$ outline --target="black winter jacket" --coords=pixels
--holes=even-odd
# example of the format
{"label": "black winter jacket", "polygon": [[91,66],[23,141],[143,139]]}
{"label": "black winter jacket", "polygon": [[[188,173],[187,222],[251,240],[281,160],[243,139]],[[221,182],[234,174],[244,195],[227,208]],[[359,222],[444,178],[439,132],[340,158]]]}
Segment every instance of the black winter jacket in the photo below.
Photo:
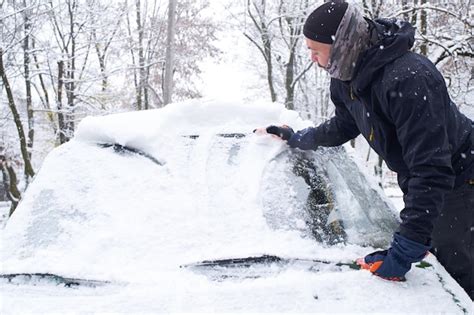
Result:
{"label": "black winter jacket", "polygon": [[384,159],[388,167],[398,173],[398,182],[404,194],[405,207],[400,214],[402,221],[399,231],[403,236],[423,244],[429,244],[434,222],[443,206],[444,194],[470,180],[474,179],[474,141],[473,122],[461,113],[450,99],[443,77],[435,67],[427,58],[409,51],[414,42],[414,28],[408,23],[391,20],[369,21],[372,44],[359,58],[351,81],[345,82],[332,78],[330,88],[331,98],[336,108],[334,117],[315,128],[309,128],[296,132],[288,142],[290,146],[306,150],[315,149],[319,146],[335,146],[340,145],[362,134],[367,140],[372,148]]}

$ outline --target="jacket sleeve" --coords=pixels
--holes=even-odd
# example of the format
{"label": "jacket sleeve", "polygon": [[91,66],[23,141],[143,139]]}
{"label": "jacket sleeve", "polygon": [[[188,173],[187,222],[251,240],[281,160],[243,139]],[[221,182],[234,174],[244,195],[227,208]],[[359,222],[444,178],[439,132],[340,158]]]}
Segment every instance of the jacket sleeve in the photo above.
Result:
{"label": "jacket sleeve", "polygon": [[333,83],[331,83],[331,99],[335,106],[335,116],[316,127],[310,127],[296,132],[288,141],[289,146],[293,148],[298,148],[304,150],[316,150],[320,146],[338,146],[358,136],[360,132],[353,118],[344,104],[343,101],[338,98]]}
{"label": "jacket sleeve", "polygon": [[417,76],[397,82],[392,89],[386,93],[389,107],[389,114],[395,126],[397,135],[402,148],[403,159],[408,168],[409,174],[404,199],[405,207],[400,214],[402,222],[400,226],[400,233],[405,237],[423,244],[429,244],[434,222],[443,206],[445,193],[453,189],[455,178],[451,163],[451,154],[446,127],[447,111],[450,104],[448,95],[444,82],[433,76]]}

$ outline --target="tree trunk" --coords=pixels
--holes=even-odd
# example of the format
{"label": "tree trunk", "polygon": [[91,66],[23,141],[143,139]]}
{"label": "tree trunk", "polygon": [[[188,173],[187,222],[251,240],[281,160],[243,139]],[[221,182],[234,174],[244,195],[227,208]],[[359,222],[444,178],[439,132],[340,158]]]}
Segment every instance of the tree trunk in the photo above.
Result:
{"label": "tree trunk", "polygon": [[126,14],[127,30],[128,36],[130,40],[130,52],[132,60],[133,66],[134,64],[133,72],[134,84],[136,96],[136,109],[139,110],[141,109],[141,95],[139,95],[140,91],[139,90],[139,83],[137,75],[137,71],[135,53],[134,54],[133,44],[132,29],[129,15],[128,13]]}
{"label": "tree trunk", "polygon": [[372,12],[369,7],[367,1],[368,0],[362,0],[362,6],[364,10],[364,15],[366,15],[370,17],[371,18],[373,18],[372,13]]}
{"label": "tree trunk", "polygon": [[136,20],[138,35],[138,43],[139,47],[138,48],[139,76],[137,89],[136,96],[137,109],[142,111],[143,107],[142,102],[144,83],[144,68],[145,64],[144,59],[143,33],[143,27],[141,19],[142,19],[141,10],[141,5],[140,0],[135,0],[136,10]]}
{"label": "tree trunk", "polygon": [[290,53],[289,59],[286,68],[286,76],[285,81],[286,95],[285,106],[287,109],[294,110],[294,83],[293,85],[294,77],[294,67],[295,67],[294,63],[295,55],[293,49]]}
{"label": "tree trunk", "polygon": [[[269,32],[268,28],[265,22],[262,20],[260,26],[262,31],[261,33],[261,37],[264,49],[264,56],[266,56],[267,70],[267,78],[272,102],[277,102],[277,96],[274,85],[273,78],[273,73],[272,50],[272,44],[270,39]],[[262,0],[262,7],[263,5],[262,11],[263,11],[262,15],[265,16],[265,12],[266,10],[265,6],[266,4],[265,0]]]}
{"label": "tree trunk", "polygon": [[75,81],[76,63],[76,37],[77,35],[74,28],[75,24],[75,12],[77,5],[76,1],[73,0],[72,5],[70,1],[68,1],[69,16],[70,30],[69,38],[71,39],[71,50],[67,64],[68,65],[67,72],[67,79],[68,83],[65,84],[66,90],[67,104],[67,108],[65,116],[65,127],[67,141],[69,141],[73,135],[75,127],[74,116],[75,89],[76,87]]}
{"label": "tree trunk", "polygon": [[65,117],[65,113],[63,109],[62,102],[62,94],[64,75],[64,61],[59,61],[58,64],[58,77],[57,100],[58,119],[59,129],[59,136],[60,144],[67,143],[68,139],[65,132],[66,130]]}
{"label": "tree trunk", "polygon": [[30,178],[34,177],[35,173],[28,153],[26,137],[25,136],[24,130],[19,113],[15,104],[14,99],[8,79],[5,70],[3,62],[3,51],[0,47],[0,74],[4,86],[6,91],[9,106],[15,123],[19,138],[20,142],[20,148],[22,156],[24,163],[24,170],[25,176]]}
{"label": "tree trunk", "polygon": [[372,16],[373,18],[377,18],[376,12],[376,8],[377,4],[376,5],[376,0],[371,0],[371,10]]}
{"label": "tree trunk", "polygon": [[[284,30],[285,29],[289,30],[289,38],[287,42],[289,53],[288,61],[286,65],[285,74],[285,82],[286,94],[285,105],[287,109],[294,110],[295,108],[295,89],[298,82],[302,77],[311,67],[312,63],[301,70],[298,75],[298,66],[296,60],[296,52],[302,30],[304,23],[304,18],[288,15],[284,18],[288,26],[286,27],[282,24],[283,19],[280,19],[280,29],[283,36]],[[304,2],[300,8],[300,10],[306,10],[308,6],[308,2]],[[285,14],[282,9],[280,5],[280,15]]]}
{"label": "tree trunk", "polygon": [[[427,32],[427,13],[425,9],[422,9],[420,13],[420,33],[423,35],[421,36],[426,36]],[[425,41],[423,41],[420,46],[420,53],[425,56],[427,56],[428,51],[427,42]],[[421,0],[421,5],[422,5],[426,4],[426,0]]]}
{"label": "tree trunk", "polygon": [[[412,15],[412,19],[411,23],[415,28],[417,25],[416,26],[417,22],[417,14],[418,14],[416,10],[414,11],[413,11]],[[418,0],[414,0],[414,1],[413,5],[416,6],[418,5]]]}
{"label": "tree trunk", "polygon": [[252,2],[249,0],[247,2],[247,12],[253,23],[255,27],[258,31],[260,36],[261,41],[261,45],[254,39],[250,35],[244,34],[259,50],[263,56],[266,63],[267,81],[269,89],[272,102],[277,101],[277,94],[275,90],[273,79],[272,45],[269,34],[268,26],[266,24],[264,20],[266,9],[266,0],[260,0],[260,7],[259,20],[255,17],[250,8],[252,3],[255,7],[259,7],[259,5],[255,3],[255,1]]}
{"label": "tree trunk", "polygon": [[106,51],[104,49],[104,53],[101,52],[99,42],[98,42],[95,29],[93,29],[92,32],[92,36],[94,40],[94,45],[98,59],[99,63],[99,67],[102,79],[101,86],[101,91],[104,92],[106,91],[108,83],[108,79],[106,71],[105,59],[105,55]]}
{"label": "tree trunk", "polygon": [[265,47],[265,50],[268,55],[267,66],[267,79],[269,87],[271,99],[272,103],[277,101],[277,96],[274,85],[273,78],[273,69],[271,51],[271,45],[272,44],[268,43],[268,47]]}
{"label": "tree trunk", "polygon": [[[32,54],[34,62],[36,66],[37,71],[38,69],[38,77],[40,82],[41,88],[44,94],[44,105],[46,109],[51,109],[49,97],[49,94],[41,72],[38,59],[35,53],[34,52]],[[36,41],[32,40],[32,47],[33,51],[35,50],[35,42]]]}
{"label": "tree trunk", "polygon": [[378,158],[378,162],[376,166],[374,168],[375,174],[379,179],[379,186],[382,187],[383,175],[383,159],[379,154]]}
{"label": "tree trunk", "polygon": [[[408,0],[404,0],[400,1],[402,2],[402,10],[404,10],[408,9]],[[409,15],[407,11],[406,13],[403,14],[403,19],[406,21],[410,20],[409,19]]]}
{"label": "tree trunk", "polygon": [[[108,86],[108,75],[106,71],[106,60],[107,52],[122,22],[121,14],[116,23],[115,27],[106,42],[101,52],[101,46],[97,38],[96,29],[94,28],[92,29],[91,34],[94,40],[96,52],[98,58],[101,75],[102,79],[101,86],[101,92],[105,92]],[[128,22],[128,17],[127,21]]]}
{"label": "tree trunk", "polygon": [[382,1],[380,0],[372,0],[372,7],[373,13],[375,18],[379,18],[380,12],[382,5]]}
{"label": "tree trunk", "polygon": [[[150,109],[149,96],[149,92],[148,83],[147,83],[144,85],[143,94],[143,98],[144,110],[146,110]],[[148,78],[149,78],[148,74],[145,74],[145,80],[144,82],[148,82]]]}
{"label": "tree trunk", "polygon": [[13,214],[18,204],[21,199],[21,194],[17,186],[17,177],[15,172],[12,166],[8,162],[6,157],[2,155],[0,158],[0,171],[2,172],[3,180],[3,185],[7,193],[7,197],[11,202],[9,214],[9,218]]}
{"label": "tree trunk", "polygon": [[164,85],[163,98],[164,106],[172,102],[173,84],[174,53],[175,22],[176,18],[176,0],[169,0],[168,17],[166,49],[165,70]]}
{"label": "tree trunk", "polygon": [[106,71],[105,61],[105,57],[104,55],[100,55],[99,58],[100,69],[102,78],[102,86],[101,91],[104,92],[106,91],[108,84],[108,77]]}
{"label": "tree trunk", "polygon": [[[28,125],[28,139],[27,144],[29,157],[30,161],[32,157],[32,152],[34,140],[34,122],[32,100],[31,85],[30,70],[31,62],[29,49],[30,37],[29,35],[31,27],[31,23],[29,17],[29,12],[25,11],[23,15],[24,19],[24,27],[25,37],[23,41],[24,67],[24,72],[26,92],[26,102]],[[26,9],[27,6],[25,0],[24,0],[23,4]]]}

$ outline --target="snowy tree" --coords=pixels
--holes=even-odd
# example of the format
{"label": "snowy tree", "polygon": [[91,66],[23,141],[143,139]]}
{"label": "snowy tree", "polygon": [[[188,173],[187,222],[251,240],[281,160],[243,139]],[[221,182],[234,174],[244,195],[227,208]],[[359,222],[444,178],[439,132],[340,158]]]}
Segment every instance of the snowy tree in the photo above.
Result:
{"label": "snowy tree", "polygon": [[[143,109],[159,107],[164,105],[164,100],[166,57],[168,22],[168,7],[155,7],[156,1],[151,9],[146,9],[150,4],[146,1],[142,0],[139,14],[136,5],[134,9],[138,19],[134,28],[131,18],[127,16],[127,30],[129,37],[129,49],[132,59],[133,82],[136,88],[136,109]],[[173,94],[176,100],[196,97],[200,95],[192,81],[200,74],[199,61],[206,56],[215,56],[218,52],[212,42],[215,38],[216,24],[204,14],[209,5],[208,1],[197,1],[183,0],[176,2],[175,23],[176,32],[173,45],[170,47],[173,51],[174,60],[172,72],[174,80],[173,85]]]}
{"label": "snowy tree", "polygon": [[[264,0],[248,0],[246,8],[247,15],[250,19],[250,23],[246,25],[244,35],[259,52],[263,59],[265,66],[265,74],[268,85],[271,100],[283,102],[287,108],[303,110],[310,117],[320,116],[314,111],[327,107],[327,97],[323,97],[323,103],[316,105],[318,96],[307,92],[315,90],[314,85],[326,81],[325,74],[319,70],[309,71],[313,68],[306,49],[306,44],[302,35],[302,30],[306,16],[315,6],[308,0],[281,0],[277,2],[268,2]],[[309,81],[313,85],[310,90],[306,88]],[[312,109],[307,104],[312,104]],[[321,109],[320,113],[326,111]]]}
{"label": "snowy tree", "polygon": [[87,28],[91,36],[97,57],[97,60],[99,64],[100,74],[102,82],[101,87],[101,92],[106,92],[109,87],[109,79],[110,71],[108,68],[108,59],[110,50],[112,46],[117,40],[117,36],[119,32],[120,26],[123,21],[123,17],[126,11],[124,5],[115,6],[109,3],[105,4],[97,1],[90,1],[92,2],[88,5],[93,7],[94,12],[109,12],[109,14],[105,16],[97,14],[93,14],[91,17],[93,20],[92,24]]}
{"label": "snowy tree", "polygon": [[255,46],[260,52],[265,62],[266,68],[266,75],[271,101],[275,102],[277,99],[277,93],[275,87],[273,57],[272,45],[274,37],[269,29],[271,22],[275,22],[267,15],[267,1],[263,0],[257,1],[247,0],[247,12],[252,22],[253,26],[250,31],[254,34],[243,33]]}
{"label": "snowy tree", "polygon": [[[67,0],[64,2],[54,2],[51,0],[48,3],[51,9],[49,14],[51,23],[59,53],[57,57],[58,71],[57,110],[61,143],[68,141],[73,135],[75,127],[75,109],[80,88],[78,81],[82,77],[81,68],[84,69],[91,49],[90,44],[82,44],[81,40],[85,25],[90,20],[90,16],[86,13],[79,10],[79,2],[75,0]],[[66,104],[63,104],[62,97],[63,86],[66,98]]]}
{"label": "snowy tree", "polygon": [[395,16],[400,17],[403,13],[408,11],[419,15],[418,21],[417,42],[415,49],[429,58],[438,68],[443,73],[452,96],[459,107],[474,106],[467,99],[468,95],[473,92],[474,76],[472,72],[474,64],[474,24],[471,17],[472,13],[472,1],[444,1],[437,5],[422,0],[419,5],[414,5],[396,13]]}
{"label": "snowy tree", "polygon": [[[25,1],[18,5],[14,4],[4,10],[6,14],[2,18],[1,36],[3,45],[0,48],[0,71],[2,92],[5,91],[8,107],[18,136],[19,150],[21,154],[25,180],[27,184],[35,173],[31,161],[34,130],[34,125],[31,94],[31,80],[29,71],[31,64],[31,60],[29,56],[30,33],[33,27],[32,13],[37,4],[29,4]],[[21,117],[21,109],[17,104],[11,82],[23,74],[26,90],[26,100],[27,124],[25,124]],[[18,54],[19,46],[21,46],[23,58],[23,62],[18,63],[23,66],[17,67],[15,58]],[[4,162],[3,165],[9,164],[9,158],[2,152]],[[4,151],[6,146],[1,144],[2,151]],[[14,180],[10,186],[16,185]],[[9,17],[16,17],[10,20]],[[2,9],[4,5],[2,2]],[[26,130],[25,125],[28,126]]]}
{"label": "snowy tree", "polygon": [[31,162],[30,154],[28,153],[26,136],[19,112],[13,95],[11,86],[4,66],[3,59],[3,51],[4,50],[0,49],[0,75],[2,80],[3,86],[6,92],[7,96],[8,104],[14,120],[19,139],[20,145],[20,150],[23,158],[24,164],[24,172],[26,178],[32,178],[35,174]]}
{"label": "snowy tree", "polygon": [[456,102],[460,107],[469,105],[465,97],[472,91],[472,81],[474,77],[472,73],[474,52],[473,41],[472,2],[468,0],[458,1],[447,0],[430,2],[425,0],[392,0],[388,1],[372,0],[363,0],[359,3],[363,7],[366,15],[371,18],[384,17],[390,17],[408,21],[416,27],[416,38],[414,51],[426,56],[438,67],[445,77],[450,91]]}
{"label": "snowy tree", "polygon": [[[182,0],[176,2],[176,20],[175,24],[176,32],[174,42],[174,65],[173,100],[176,101],[202,96],[196,84],[202,71],[200,63],[204,58],[209,57],[218,58],[220,52],[214,44],[219,27],[209,9],[209,0]],[[153,77],[155,85],[162,86],[164,77],[164,69],[159,73],[154,73]],[[162,41],[159,47],[166,47],[166,42]],[[164,36],[163,40],[167,40]]]}
{"label": "snowy tree", "polygon": [[[23,167],[25,176],[18,176],[19,191],[25,188],[34,174],[33,169],[54,146],[68,141],[74,134],[77,123],[87,115],[94,115],[133,109],[148,109],[163,106],[163,86],[166,44],[167,4],[150,0],[135,0],[112,2],[101,0],[21,0],[17,1],[1,1],[0,30],[3,67],[0,94],[1,154],[12,170],[17,171]],[[205,56],[217,56],[218,52],[212,42],[215,38],[216,24],[207,10],[209,5],[208,1],[176,0],[176,34],[174,43],[175,61],[170,73],[175,78],[173,95],[176,100],[199,96],[199,92],[194,81],[198,80],[201,69],[199,63]]]}

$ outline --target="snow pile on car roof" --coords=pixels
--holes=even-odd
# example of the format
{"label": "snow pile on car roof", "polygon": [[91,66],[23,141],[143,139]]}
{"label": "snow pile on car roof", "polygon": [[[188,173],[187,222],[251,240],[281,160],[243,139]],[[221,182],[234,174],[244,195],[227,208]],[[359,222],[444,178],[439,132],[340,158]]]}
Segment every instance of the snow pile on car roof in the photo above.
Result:
{"label": "snow pile on car roof", "polygon": [[132,144],[136,146],[141,144],[152,143],[161,137],[170,137],[178,135],[200,135],[224,133],[251,133],[255,128],[275,124],[286,124],[291,126],[296,130],[311,126],[312,122],[302,120],[295,111],[286,110],[283,105],[278,103],[258,102],[250,104],[244,104],[235,102],[205,101],[192,100],[180,103],[171,104],[161,109],[123,113],[99,117],[87,117],[80,124],[76,133],[76,139],[83,141],[97,141],[118,143],[124,145]]}

